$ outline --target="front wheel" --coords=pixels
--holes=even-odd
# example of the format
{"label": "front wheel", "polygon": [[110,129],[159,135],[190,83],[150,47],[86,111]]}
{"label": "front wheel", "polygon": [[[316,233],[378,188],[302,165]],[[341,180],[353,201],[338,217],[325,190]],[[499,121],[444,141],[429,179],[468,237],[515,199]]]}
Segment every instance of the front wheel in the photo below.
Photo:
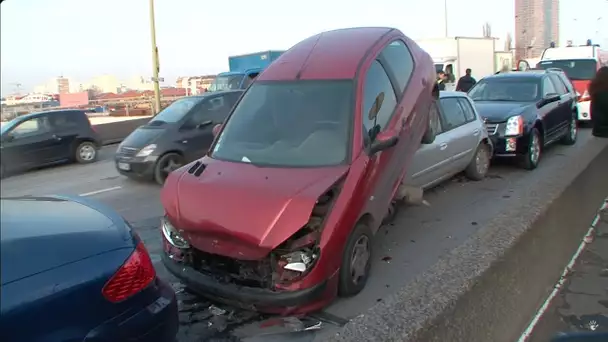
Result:
{"label": "front wheel", "polygon": [[539,132],[536,128],[533,128],[530,133],[529,138],[529,144],[528,148],[526,152],[522,157],[522,165],[524,169],[531,170],[535,169],[538,165],[541,156],[542,150],[542,144]]}
{"label": "front wheel", "polygon": [[183,157],[176,153],[168,153],[159,158],[155,166],[154,173],[154,181],[160,185],[163,185],[167,178],[169,174],[184,165]]}
{"label": "front wheel", "polygon": [[346,244],[342,259],[339,276],[339,285],[338,292],[341,297],[350,297],[359,293],[366,285],[371,269],[372,247],[372,233],[368,226],[363,223],[358,223],[355,228],[351,233]]}

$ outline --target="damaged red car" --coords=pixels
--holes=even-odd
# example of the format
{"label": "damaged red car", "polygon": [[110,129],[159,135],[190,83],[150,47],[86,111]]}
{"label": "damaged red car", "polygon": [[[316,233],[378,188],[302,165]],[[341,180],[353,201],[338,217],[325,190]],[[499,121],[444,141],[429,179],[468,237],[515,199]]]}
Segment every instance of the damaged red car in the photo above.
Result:
{"label": "damaged red car", "polygon": [[329,304],[336,296],[353,296],[363,289],[370,274],[373,236],[388,213],[411,159],[421,143],[431,143],[434,139],[432,115],[438,93],[433,62],[428,54],[396,28],[349,28],[321,33],[298,43],[270,65],[245,92],[222,127],[217,127],[215,141],[206,156],[171,173],[161,193],[165,214],[161,227],[164,243],[163,262],[167,269],[195,292],[222,302],[269,313],[290,314],[315,311]]}

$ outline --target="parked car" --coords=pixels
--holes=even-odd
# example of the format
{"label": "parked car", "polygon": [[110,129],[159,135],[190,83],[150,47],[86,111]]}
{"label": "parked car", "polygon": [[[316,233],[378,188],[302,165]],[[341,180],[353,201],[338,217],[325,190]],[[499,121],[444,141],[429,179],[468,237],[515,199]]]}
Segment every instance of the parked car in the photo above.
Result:
{"label": "parked car", "polygon": [[177,304],[174,290],[157,276],[149,255],[140,239],[123,218],[110,209],[81,197],[28,197],[1,198],[1,278],[0,327],[4,341],[113,341],[174,342],[178,327]]}
{"label": "parked car", "polygon": [[290,313],[314,311],[327,305],[336,295],[353,296],[363,289],[369,276],[373,236],[384,218],[406,172],[406,167],[422,143],[433,143],[434,135],[431,125],[431,107],[438,95],[432,58],[414,42],[398,30],[389,28],[352,28],[326,32],[306,39],[285,52],[277,62],[270,65],[246,91],[232,111],[225,124],[216,128],[218,136],[206,156],[170,174],[161,193],[161,200],[167,215],[162,222],[165,250],[163,261],[168,270],[188,286],[205,296],[261,311]]}
{"label": "parked car", "polygon": [[239,90],[228,90],[183,98],[174,102],[149,121],[146,125],[140,127],[127,136],[119,146],[115,156],[116,168],[120,174],[133,178],[153,180],[162,185],[168,174],[187,163],[205,155],[214,138],[212,132],[213,126],[224,121],[243,91]]}
{"label": "parked car", "polygon": [[101,145],[100,139],[88,119],[84,111],[78,110],[57,110],[51,111],[27,114],[16,118],[1,126],[0,140],[2,153],[2,158],[0,162],[0,174],[4,176],[12,172],[29,169],[71,160],[84,164],[94,162],[97,158],[97,152]]}
{"label": "parked car", "polygon": [[493,152],[493,147],[483,122],[476,110],[472,101],[465,93],[441,91],[438,109],[440,120],[437,120],[435,129],[436,137],[432,144],[422,145],[415,155],[408,172],[407,184],[427,189],[462,172],[470,179],[476,181],[484,179],[488,171]]}
{"label": "parked car", "polygon": [[530,170],[536,168],[545,147],[554,142],[559,141],[567,145],[575,144],[578,131],[577,122],[578,118],[576,96],[570,91],[571,87],[559,73],[551,70],[520,71],[489,76],[479,81],[468,93],[475,104],[478,111],[485,121],[486,127],[494,146],[494,155],[498,157],[514,157],[520,160],[523,167]]}

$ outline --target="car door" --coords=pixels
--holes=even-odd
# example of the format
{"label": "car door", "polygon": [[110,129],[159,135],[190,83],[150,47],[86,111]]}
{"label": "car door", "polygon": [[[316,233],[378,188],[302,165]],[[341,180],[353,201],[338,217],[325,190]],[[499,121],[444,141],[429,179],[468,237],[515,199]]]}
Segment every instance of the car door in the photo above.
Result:
{"label": "car door", "polygon": [[562,81],[557,74],[550,74],[549,77],[553,83],[555,88],[560,96],[560,101],[558,102],[560,114],[560,123],[558,126],[561,131],[567,129],[570,122],[572,118],[572,111],[574,98],[572,97],[570,92],[566,86]]}
{"label": "car door", "polygon": [[179,135],[184,155],[187,161],[191,161],[200,158],[206,154],[214,139],[213,132],[213,127],[217,124],[223,122],[238,99],[239,93],[231,92],[208,96],[192,110],[185,119],[185,122],[179,130]]}
{"label": "car door", "polygon": [[[541,107],[539,111],[545,128],[545,141],[553,139],[558,132],[559,128],[559,123],[561,122],[560,101],[554,101],[550,102],[545,102]],[[557,90],[547,75],[542,78],[542,88],[541,93],[543,99],[550,97],[552,95],[557,94]]]}
{"label": "car door", "polygon": [[458,97],[448,97],[440,99],[441,107],[441,114],[443,121],[444,138],[449,161],[441,171],[446,175],[452,175],[461,171],[469,163],[476,146],[475,142],[479,134],[481,134],[480,130],[473,124],[469,125],[474,120],[468,120],[462,105]]}
{"label": "car door", "polygon": [[74,143],[79,134],[82,119],[81,115],[86,115],[75,111],[68,111],[64,112],[54,112],[49,115],[49,120],[52,137],[58,142],[50,152],[52,158],[56,160],[65,159],[73,157],[73,153]]}
{"label": "car door", "polygon": [[25,121],[19,124],[9,131],[2,143],[2,147],[3,163],[7,163],[7,167],[12,168],[33,167],[45,164],[53,160],[54,151],[56,150],[58,142],[52,135],[47,116],[40,116]]}
{"label": "car door", "polygon": [[[443,179],[447,165],[450,161],[447,149],[447,136],[443,132],[441,114],[439,116],[439,120],[432,121],[435,125],[434,129],[436,136],[434,142],[430,144],[421,144],[413,159],[412,164],[408,168],[408,172],[405,183],[411,186],[427,188],[437,183]],[[434,103],[431,105],[440,113],[440,108]]]}

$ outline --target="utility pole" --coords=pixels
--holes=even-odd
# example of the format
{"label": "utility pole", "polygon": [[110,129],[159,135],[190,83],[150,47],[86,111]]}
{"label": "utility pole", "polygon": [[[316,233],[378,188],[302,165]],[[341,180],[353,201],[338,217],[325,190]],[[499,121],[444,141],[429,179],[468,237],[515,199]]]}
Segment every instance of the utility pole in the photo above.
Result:
{"label": "utility pole", "polygon": [[444,0],[444,22],[445,36],[447,39],[448,35],[448,15],[447,0]]}
{"label": "utility pole", "polygon": [[152,46],[153,74],[152,80],[154,84],[155,107],[154,110],[156,115],[161,109],[160,93],[159,76],[159,69],[158,50],[156,42],[155,21],[154,4],[154,0],[149,0],[150,23]]}

